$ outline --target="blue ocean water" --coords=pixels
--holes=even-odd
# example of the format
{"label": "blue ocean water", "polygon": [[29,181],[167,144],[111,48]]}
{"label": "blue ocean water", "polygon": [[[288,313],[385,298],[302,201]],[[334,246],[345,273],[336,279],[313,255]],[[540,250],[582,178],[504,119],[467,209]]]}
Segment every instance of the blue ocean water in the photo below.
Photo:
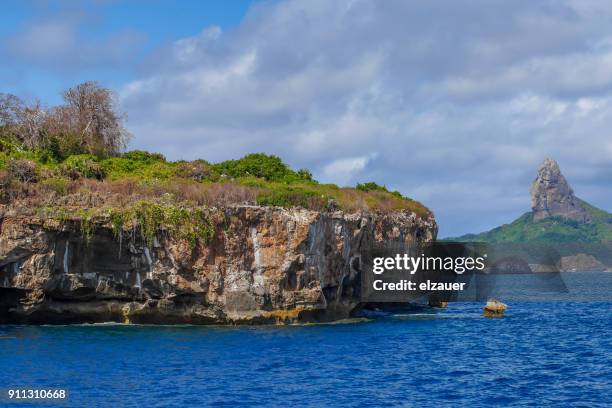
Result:
{"label": "blue ocean water", "polygon": [[612,406],[612,274],[575,274],[566,278],[569,294],[552,293],[552,300],[542,299],[510,301],[506,317],[498,319],[482,318],[482,302],[453,303],[445,310],[390,315],[371,320],[319,325],[264,327],[128,326],[122,325],[58,326],[0,326],[0,388],[20,387],[63,388],[69,391],[68,406],[91,407],[286,406],[454,406],[486,407],[497,406]]}

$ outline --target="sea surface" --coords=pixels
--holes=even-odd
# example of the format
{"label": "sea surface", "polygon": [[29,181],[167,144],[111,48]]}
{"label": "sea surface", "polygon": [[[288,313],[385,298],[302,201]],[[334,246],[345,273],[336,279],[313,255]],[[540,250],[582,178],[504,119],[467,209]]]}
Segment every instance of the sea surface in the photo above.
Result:
{"label": "sea surface", "polygon": [[[517,296],[500,297],[509,305],[506,317],[495,319],[482,317],[482,302],[452,302],[446,310],[423,310],[330,324],[274,327],[217,327],[109,325],[57,326],[0,326],[0,389],[17,388],[66,389],[70,395],[67,401],[50,404],[0,401],[0,406],[153,407],[218,406],[269,406],[356,407],[381,406],[432,407],[553,406],[612,407],[612,273],[574,273],[561,275],[563,287],[547,285],[534,291],[526,276],[507,277],[503,289],[512,288]],[[525,288],[531,288],[533,293],[525,295]]]}

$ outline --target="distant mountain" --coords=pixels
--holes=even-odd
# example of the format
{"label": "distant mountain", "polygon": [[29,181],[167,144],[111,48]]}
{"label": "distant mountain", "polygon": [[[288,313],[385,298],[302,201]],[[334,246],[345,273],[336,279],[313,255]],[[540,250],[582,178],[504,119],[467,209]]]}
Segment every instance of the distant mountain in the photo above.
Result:
{"label": "distant mountain", "polygon": [[469,234],[448,240],[467,241],[476,241],[494,243],[508,242],[519,243],[531,242],[552,243],[599,243],[612,242],[612,214],[597,208],[576,197],[572,189],[562,174],[556,161],[546,158],[539,169],[538,174],[532,185],[531,190],[532,211],[526,213],[511,223],[477,234]]}

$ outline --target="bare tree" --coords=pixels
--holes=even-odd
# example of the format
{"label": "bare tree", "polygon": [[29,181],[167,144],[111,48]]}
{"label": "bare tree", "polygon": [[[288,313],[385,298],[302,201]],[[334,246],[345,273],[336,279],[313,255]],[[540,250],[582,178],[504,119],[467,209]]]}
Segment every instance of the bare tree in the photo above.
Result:
{"label": "bare tree", "polygon": [[115,94],[111,90],[101,87],[95,82],[84,82],[64,92],[63,97],[66,104],[50,109],[44,109],[38,101],[28,105],[14,95],[0,93],[0,130],[13,136],[27,148],[45,147],[50,141],[59,139],[64,143],[73,144],[78,150],[96,154],[112,155],[118,153],[124,149],[131,136],[123,125],[126,115],[118,112]]}
{"label": "bare tree", "polygon": [[125,114],[118,112],[115,94],[111,90],[101,87],[96,82],[90,81],[78,85],[68,90],[63,94],[65,105],[55,109],[54,115],[60,122],[61,126],[80,135],[82,148],[92,153],[100,153],[115,154],[124,149],[131,136],[124,126]]}
{"label": "bare tree", "polygon": [[26,105],[22,100],[15,96],[10,94],[0,94],[0,126],[4,128],[9,134],[11,134],[28,148],[34,148],[40,144],[41,137],[43,130],[46,115],[46,111],[42,108],[40,102],[36,101],[30,105]]}
{"label": "bare tree", "polygon": [[24,104],[17,96],[10,94],[0,93],[0,127],[10,127],[15,125],[18,121],[17,112],[22,108]]}
{"label": "bare tree", "polygon": [[18,124],[17,131],[20,141],[28,148],[34,148],[40,145],[43,136],[45,120],[47,113],[41,106],[40,101],[35,101],[31,106],[25,106],[17,112]]}

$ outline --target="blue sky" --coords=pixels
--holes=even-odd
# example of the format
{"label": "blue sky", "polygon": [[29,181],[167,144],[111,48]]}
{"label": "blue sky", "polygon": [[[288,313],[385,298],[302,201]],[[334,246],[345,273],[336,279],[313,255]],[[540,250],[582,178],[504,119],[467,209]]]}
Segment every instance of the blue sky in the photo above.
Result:
{"label": "blue sky", "polygon": [[279,155],[293,167],[309,167],[320,181],[348,185],[373,180],[421,201],[434,210],[443,236],[482,231],[511,221],[530,208],[529,187],[543,158],[555,158],[578,196],[604,209],[612,210],[612,136],[612,4],[596,0],[533,1],[433,0],[427,2],[354,0],[202,1],[123,1],[101,0],[86,2],[66,1],[4,1],[0,22],[0,91],[14,93],[26,99],[38,97],[46,104],[58,104],[60,91],[81,81],[95,79],[116,91],[134,137],[131,147],[163,152],[169,158],[222,160],[260,151]]}
{"label": "blue sky", "polygon": [[[6,0],[3,4],[0,16],[0,47],[9,50],[18,57],[3,61],[0,67],[0,88],[4,92],[39,98],[50,104],[59,103],[61,91],[77,82],[94,78],[107,86],[117,88],[137,76],[149,53],[160,47],[166,46],[179,39],[196,35],[207,26],[216,25],[225,30],[238,25],[247,11],[252,1],[234,0],[227,2],[182,0],[179,7],[168,1],[159,0],[107,1],[28,1]],[[38,53],[16,52],[15,47],[27,48],[26,44],[13,45],[19,35],[30,34],[30,40],[52,41],[44,33],[57,36],[59,41],[64,40],[65,49],[58,56],[38,49]],[[93,48],[112,44],[121,51],[114,58],[104,55],[90,63],[86,60],[62,62],[66,54],[78,54],[80,46],[87,44]],[[130,46],[124,48],[125,42]]]}

